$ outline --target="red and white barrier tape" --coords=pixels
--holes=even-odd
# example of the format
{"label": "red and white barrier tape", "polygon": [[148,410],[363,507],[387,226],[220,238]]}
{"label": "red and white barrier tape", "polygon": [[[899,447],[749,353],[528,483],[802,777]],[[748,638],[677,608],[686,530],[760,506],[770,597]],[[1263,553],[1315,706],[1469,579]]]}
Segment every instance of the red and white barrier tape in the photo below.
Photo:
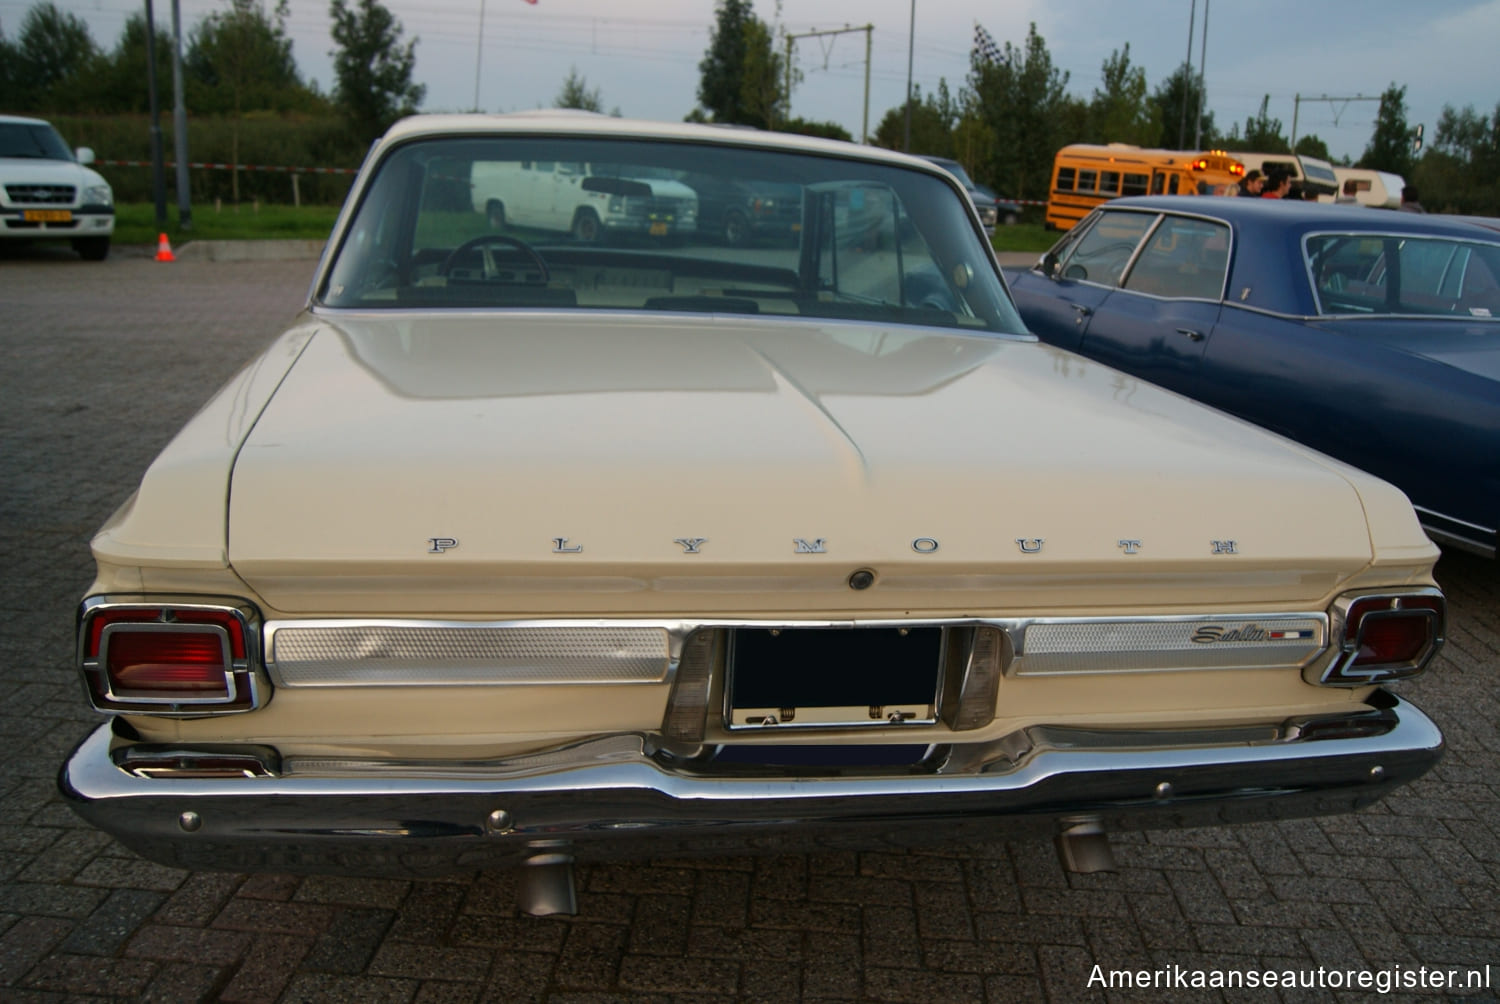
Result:
{"label": "red and white barrier tape", "polygon": [[[201,162],[191,162],[186,166],[197,169],[204,169],[258,171],[285,173],[334,174],[357,174],[357,168],[275,166]],[[95,163],[106,166],[147,167],[153,166],[151,161],[129,160],[96,160]],[[175,162],[164,162],[164,168],[175,169]]]}

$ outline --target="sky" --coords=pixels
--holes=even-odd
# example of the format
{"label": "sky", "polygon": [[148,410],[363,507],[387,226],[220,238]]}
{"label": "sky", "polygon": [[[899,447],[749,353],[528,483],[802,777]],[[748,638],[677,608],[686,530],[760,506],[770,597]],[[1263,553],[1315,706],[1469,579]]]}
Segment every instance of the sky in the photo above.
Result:
{"label": "sky", "polygon": [[[1187,58],[1192,19],[1191,63],[1204,71],[1207,103],[1221,132],[1256,115],[1263,100],[1287,137],[1317,134],[1335,157],[1358,158],[1371,137],[1378,100],[1327,101],[1331,98],[1377,98],[1391,84],[1404,85],[1408,125],[1425,124],[1429,143],[1444,106],[1490,115],[1500,103],[1500,0],[1273,0],[1212,4],[1210,0],[1004,0],[754,0],[758,17],[793,34],[872,25],[867,130],[904,99],[908,77],[927,94],[944,78],[955,95],[965,82],[976,21],[1001,45],[1024,46],[1029,23],[1035,23],[1057,69],[1069,73],[1068,91],[1086,100],[1101,85],[1101,64],[1128,43],[1132,63],[1144,69],[1152,91]],[[632,6],[606,0],[383,0],[403,25],[405,39],[417,38],[415,79],[427,87],[423,111],[512,111],[551,106],[570,70],[599,92],[604,108],[637,118],[680,121],[695,105],[699,70],[714,19],[714,0],[652,0]],[[840,122],[858,141],[865,126],[866,33],[856,32],[795,40],[794,63],[803,78],[793,91],[792,114],[803,119]],[[327,91],[333,86],[326,0],[292,0],[288,27],[301,73]],[[112,49],[129,14],[143,9],[145,0],[54,0],[60,8],[83,17],[100,46]],[[31,0],[0,0],[0,28],[13,40]],[[184,32],[225,0],[179,0]],[[156,22],[170,29],[172,0],[154,0]]]}

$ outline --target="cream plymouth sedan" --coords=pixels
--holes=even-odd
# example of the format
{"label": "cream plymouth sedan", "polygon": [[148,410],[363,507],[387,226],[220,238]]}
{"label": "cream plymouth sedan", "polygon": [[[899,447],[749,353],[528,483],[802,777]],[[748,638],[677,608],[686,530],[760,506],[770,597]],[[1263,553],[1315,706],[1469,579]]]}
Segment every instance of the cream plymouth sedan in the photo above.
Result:
{"label": "cream plymouth sedan", "polygon": [[[1305,448],[1033,338],[1020,322],[969,198],[941,167],[883,150],[793,136],[577,115],[423,116],[396,124],[367,158],[315,276],[305,312],[183,428],[92,542],[98,574],[80,608],[77,660],[90,701],[109,718],[68,759],[59,783],[77,812],[147,858],[189,868],[410,875],[518,864],[524,911],[571,912],[575,860],[972,840],[1022,830],[1055,838],[1068,868],[1109,868],[1109,831],[1349,811],[1422,774],[1443,752],[1439,729],[1384,685],[1423,670],[1443,639],[1445,606],[1430,574],[1437,552],[1395,488]],[[635,179],[696,175],[754,188],[797,185],[802,207],[796,242],[728,247],[710,235],[652,240],[650,221],[680,211]],[[498,216],[472,200],[474,179],[557,162],[585,164],[604,211],[647,221],[637,240],[599,244],[560,227],[526,230],[519,205]]]}

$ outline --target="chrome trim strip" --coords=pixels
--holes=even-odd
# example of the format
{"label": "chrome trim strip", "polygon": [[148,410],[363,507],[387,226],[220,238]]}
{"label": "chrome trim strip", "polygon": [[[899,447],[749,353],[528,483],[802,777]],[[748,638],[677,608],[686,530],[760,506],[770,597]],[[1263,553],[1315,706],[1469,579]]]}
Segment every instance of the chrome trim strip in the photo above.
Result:
{"label": "chrome trim strip", "polygon": [[[1260,614],[1174,615],[1140,617],[791,620],[787,619],[705,619],[701,621],[626,619],[480,621],[337,618],[269,621],[265,626],[266,666],[276,686],[397,686],[417,683],[433,685],[550,685],[608,683],[663,683],[673,680],[685,638],[697,630],[746,628],[841,629],[921,627],[952,628],[990,626],[1005,634],[1016,657],[1005,674],[1218,670],[1250,668],[1303,668],[1327,650],[1328,620],[1326,612],[1281,612]],[[446,679],[441,672],[447,665],[442,659],[427,660],[428,678],[418,681],[384,672],[358,676],[368,656],[362,650],[299,664],[284,659],[278,649],[277,634],[299,630],[321,630],[345,635],[379,628],[429,630],[458,639],[468,633],[482,634],[515,630],[550,629],[565,633],[639,629],[665,632],[667,643],[666,671],[647,678],[592,679],[541,674],[503,679],[480,661],[467,662]],[[1194,632],[1205,627],[1301,625],[1315,634],[1292,645],[1272,640],[1215,645],[1190,643]],[[1093,648],[1075,646],[1064,659],[1055,650],[1043,654],[1033,644],[1032,663],[1026,663],[1028,631],[1039,630],[1043,636],[1068,628],[1080,631],[1097,627],[1101,638]],[[1173,647],[1137,648],[1133,664],[1129,653],[1122,655],[1121,638],[1164,632],[1176,635]],[[421,662],[404,662],[402,672],[422,668]],[[1090,656],[1113,657],[1113,663],[1089,662]],[[318,676],[320,665],[344,675],[340,678],[330,671]],[[1262,653],[1260,658],[1248,658],[1245,653]]]}
{"label": "chrome trim strip", "polygon": [[265,628],[268,670],[279,687],[468,685],[473,684],[658,684],[668,679],[680,655],[683,635],[662,624],[551,621],[457,624],[447,621],[390,620],[378,621],[272,621]]}
{"label": "chrome trim strip", "polygon": [[[1095,673],[1272,668],[1301,668],[1316,659],[1328,646],[1328,617],[1322,614],[1269,614],[1261,616],[1126,618],[1040,618],[1027,621],[1019,632],[1011,632],[1017,651],[1009,675],[1024,676]],[[1267,637],[1279,633],[1296,634],[1291,638]],[[1217,638],[1206,634],[1209,629],[1219,629]]]}
{"label": "chrome trim strip", "polygon": [[[491,316],[499,312],[509,316],[543,316],[568,318],[586,314],[592,319],[607,320],[613,317],[629,320],[647,317],[660,320],[666,318],[688,319],[714,315],[698,312],[649,310],[644,308],[604,307],[577,307],[561,308],[486,306],[441,307],[442,316]],[[409,308],[378,309],[333,307],[314,303],[309,309],[309,314],[330,319],[369,319],[387,321],[404,318],[431,319],[431,312]],[[875,322],[851,318],[827,317],[797,314],[734,314],[735,323],[783,326],[787,323],[865,327],[870,328]],[[1029,332],[1009,332],[980,327],[944,327],[942,331],[950,335],[990,338],[1019,343],[1039,343],[1041,338]]]}

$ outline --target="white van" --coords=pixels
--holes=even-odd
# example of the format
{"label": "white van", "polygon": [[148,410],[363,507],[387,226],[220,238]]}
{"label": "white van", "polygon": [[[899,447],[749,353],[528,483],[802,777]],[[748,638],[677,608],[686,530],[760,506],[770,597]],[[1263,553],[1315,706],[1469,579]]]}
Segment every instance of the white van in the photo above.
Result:
{"label": "white van", "polygon": [[1370,169],[1338,167],[1333,169],[1339,183],[1337,202],[1354,202],[1371,207],[1395,209],[1400,207],[1402,190],[1405,186],[1405,180],[1399,175]]}
{"label": "white van", "polygon": [[1314,193],[1320,201],[1333,201],[1338,187],[1335,171],[1330,162],[1317,158],[1291,154],[1253,153],[1233,152],[1234,156],[1243,162],[1247,172],[1252,169],[1259,170],[1263,175],[1275,170],[1288,174],[1295,186]]}
{"label": "white van", "polygon": [[694,190],[663,171],[661,177],[647,177],[638,167],[625,177],[615,165],[541,161],[474,161],[470,177],[474,211],[485,214],[493,230],[513,226],[571,233],[580,242],[593,243],[608,233],[626,233],[660,237],[692,234],[697,228],[698,200]]}

